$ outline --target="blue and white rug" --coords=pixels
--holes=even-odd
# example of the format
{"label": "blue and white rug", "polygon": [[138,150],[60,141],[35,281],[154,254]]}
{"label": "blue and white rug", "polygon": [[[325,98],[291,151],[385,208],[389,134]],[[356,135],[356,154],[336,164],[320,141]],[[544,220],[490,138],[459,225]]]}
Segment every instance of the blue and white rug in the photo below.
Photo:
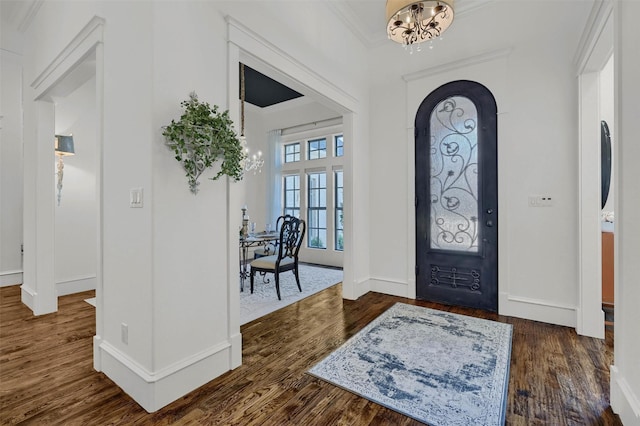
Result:
{"label": "blue and white rug", "polygon": [[510,360],[512,325],[450,313],[401,303],[397,303],[377,318],[308,372],[313,375],[386,407],[430,425],[504,425]]}

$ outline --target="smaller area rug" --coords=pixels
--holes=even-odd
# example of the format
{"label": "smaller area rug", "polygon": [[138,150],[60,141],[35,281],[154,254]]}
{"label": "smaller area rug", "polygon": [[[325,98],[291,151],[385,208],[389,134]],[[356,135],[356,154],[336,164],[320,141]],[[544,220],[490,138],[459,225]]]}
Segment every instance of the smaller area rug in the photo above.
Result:
{"label": "smaller area rug", "polygon": [[278,300],[275,285],[274,274],[266,274],[269,283],[265,284],[261,276],[256,274],[254,280],[254,293],[250,293],[250,279],[245,280],[244,291],[240,292],[240,324],[242,325],[282,308],[341,282],[343,278],[343,271],[339,269],[326,268],[304,264],[299,264],[300,283],[303,291],[299,291],[292,271],[287,271],[280,274],[280,288],[282,300]]}
{"label": "smaller area rug", "polygon": [[504,425],[511,349],[512,325],[398,303],[377,318],[309,371],[310,374],[391,409],[430,425]]}

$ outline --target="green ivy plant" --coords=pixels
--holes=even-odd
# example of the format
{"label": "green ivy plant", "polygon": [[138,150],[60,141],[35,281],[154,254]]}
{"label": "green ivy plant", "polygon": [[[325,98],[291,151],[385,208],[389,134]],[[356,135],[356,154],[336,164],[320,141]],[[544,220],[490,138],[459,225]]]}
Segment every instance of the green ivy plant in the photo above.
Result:
{"label": "green ivy plant", "polygon": [[223,175],[227,175],[235,181],[241,180],[243,176],[242,162],[244,158],[244,152],[240,141],[234,129],[233,122],[229,117],[228,109],[220,113],[217,104],[212,107],[207,103],[199,101],[196,92],[191,92],[188,100],[180,102],[184,111],[178,121],[172,120],[170,124],[164,128],[163,135],[169,148],[174,152],[176,160],[181,163],[186,172],[190,190],[193,194],[197,194],[199,184],[198,180],[201,174],[208,169],[213,167],[215,162],[221,159],[222,163],[217,174],[209,179],[216,180]]}

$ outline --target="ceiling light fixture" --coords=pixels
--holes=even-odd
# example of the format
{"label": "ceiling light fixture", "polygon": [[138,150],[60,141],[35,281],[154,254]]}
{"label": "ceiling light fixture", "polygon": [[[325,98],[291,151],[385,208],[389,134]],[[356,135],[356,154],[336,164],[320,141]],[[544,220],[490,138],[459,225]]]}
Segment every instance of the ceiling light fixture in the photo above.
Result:
{"label": "ceiling light fixture", "polygon": [[[454,17],[453,0],[431,0],[427,1],[387,0],[386,5],[387,31],[388,38],[402,45],[412,53],[413,45],[439,38],[442,34],[451,24]],[[420,51],[420,46],[416,46],[416,50]]]}
{"label": "ceiling light fixture", "polygon": [[239,138],[244,150],[244,158],[242,161],[242,165],[245,171],[253,171],[253,173],[260,172],[264,164],[261,151],[249,157],[249,149],[244,132],[245,116],[245,75],[244,64],[240,62],[241,94],[241,134]]}

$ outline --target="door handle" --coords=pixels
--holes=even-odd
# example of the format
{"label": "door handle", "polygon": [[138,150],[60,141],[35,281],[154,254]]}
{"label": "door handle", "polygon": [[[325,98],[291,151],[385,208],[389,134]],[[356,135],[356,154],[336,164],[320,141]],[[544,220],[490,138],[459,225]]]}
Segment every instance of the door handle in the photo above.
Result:
{"label": "door handle", "polygon": [[492,220],[487,220],[486,222],[486,226],[489,227],[493,227],[493,225],[494,225]]}
{"label": "door handle", "polygon": [[486,210],[486,213],[489,214],[493,214],[494,210],[490,208]]}

